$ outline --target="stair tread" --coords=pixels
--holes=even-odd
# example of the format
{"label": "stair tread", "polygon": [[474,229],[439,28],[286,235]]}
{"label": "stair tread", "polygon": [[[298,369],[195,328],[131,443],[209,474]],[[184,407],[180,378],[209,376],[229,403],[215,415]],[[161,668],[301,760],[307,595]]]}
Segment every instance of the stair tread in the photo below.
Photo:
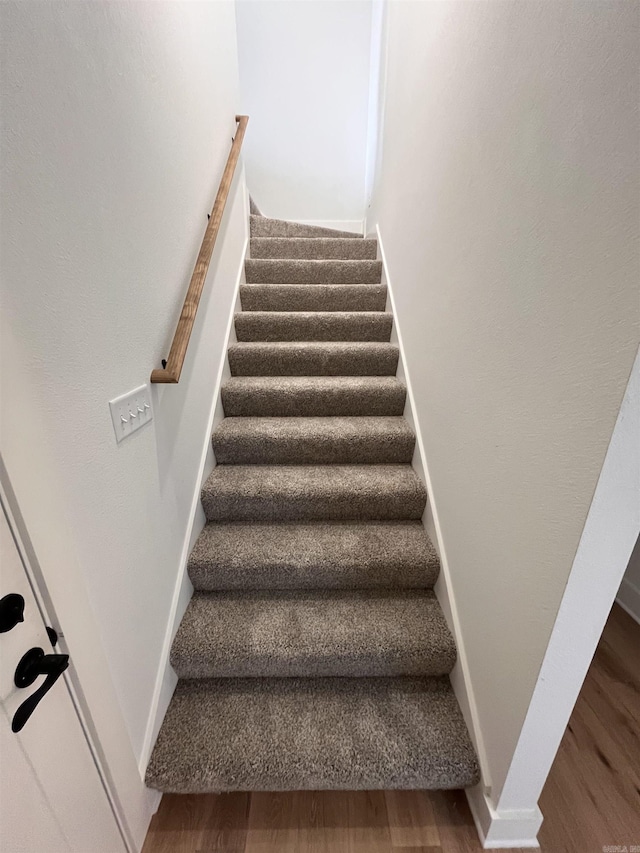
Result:
{"label": "stair tread", "polygon": [[225,416],[378,416],[397,416],[403,414],[406,392],[406,386],[394,376],[233,376],[221,388]]}
{"label": "stair tread", "polygon": [[291,259],[278,258],[276,259],[246,259],[245,264],[245,274],[247,283],[301,284],[306,282],[346,284],[351,283],[381,283],[382,263],[377,260]]}
{"label": "stair tread", "polygon": [[395,377],[399,355],[398,345],[385,342],[286,341],[282,342],[243,342],[231,344],[228,350],[229,363],[233,376],[252,378],[280,376],[339,376],[343,377],[370,376]]}
{"label": "stair tread", "polygon": [[230,522],[206,524],[197,540],[189,558],[188,566],[189,576],[195,588],[200,590],[257,589],[367,588],[380,587],[431,588],[439,573],[439,560],[434,547],[420,521],[336,522],[285,523],[279,524]]}
{"label": "stair tread", "polygon": [[214,432],[212,439],[214,451],[219,464],[259,464],[270,462],[281,464],[411,462],[416,437],[404,417],[365,417],[230,417],[223,419]]}
{"label": "stair tread", "polygon": [[146,775],[147,785],[166,792],[195,793],[249,790],[358,789],[443,789],[470,786],[479,781],[478,764],[463,719],[447,677],[430,678],[224,679],[179,682],[158,737]]}
{"label": "stair tread", "polygon": [[217,465],[203,486],[202,501],[206,516],[210,521],[221,520],[355,520],[366,519],[393,520],[421,518],[426,502],[426,490],[410,464],[363,465]]}
{"label": "stair tread", "polygon": [[387,296],[387,286],[380,284],[354,284],[345,286],[341,284],[317,284],[312,286],[308,284],[241,284],[240,289],[240,298],[243,311],[376,311],[381,312],[385,311]]}
{"label": "stair tread", "polygon": [[282,258],[291,259],[341,259],[345,260],[362,259],[376,259],[377,249],[377,239],[368,239],[354,240],[349,238],[321,236],[319,237],[251,237],[250,244],[250,250],[251,258],[256,259]]}
{"label": "stair tread", "polygon": [[279,387],[296,388],[300,387],[335,388],[348,388],[351,392],[359,387],[396,387],[405,385],[395,376],[265,376],[231,377],[225,384],[241,385],[249,387]]}
{"label": "stair tread", "polygon": [[179,678],[264,677],[362,677],[448,674],[457,660],[455,644],[433,590],[290,590],[286,591],[196,592],[190,601],[172,646],[171,663]]}
{"label": "stair tread", "polygon": [[241,342],[256,341],[322,341],[326,340],[345,341],[376,341],[389,342],[393,321],[392,313],[375,311],[244,311],[235,315],[235,327],[237,339]]}
{"label": "stair tread", "polygon": [[251,237],[266,236],[294,237],[303,236],[315,238],[320,237],[335,237],[353,239],[362,239],[364,235],[320,226],[307,225],[288,220],[284,220],[256,215],[250,215],[250,233]]}

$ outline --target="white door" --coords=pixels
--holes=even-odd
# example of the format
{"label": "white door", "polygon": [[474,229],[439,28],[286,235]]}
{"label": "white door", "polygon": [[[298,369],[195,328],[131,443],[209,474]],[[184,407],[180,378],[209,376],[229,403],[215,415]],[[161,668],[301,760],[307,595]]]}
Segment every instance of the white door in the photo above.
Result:
{"label": "white door", "polygon": [[[126,849],[72,699],[63,671],[65,664],[73,667],[73,661],[65,658],[62,639],[52,646],[24,565],[3,508],[0,516],[0,853],[125,853]],[[31,654],[19,671],[27,681],[34,679],[29,686],[19,687],[15,685],[16,669],[27,652]],[[23,620],[10,627],[20,614],[24,601]]]}

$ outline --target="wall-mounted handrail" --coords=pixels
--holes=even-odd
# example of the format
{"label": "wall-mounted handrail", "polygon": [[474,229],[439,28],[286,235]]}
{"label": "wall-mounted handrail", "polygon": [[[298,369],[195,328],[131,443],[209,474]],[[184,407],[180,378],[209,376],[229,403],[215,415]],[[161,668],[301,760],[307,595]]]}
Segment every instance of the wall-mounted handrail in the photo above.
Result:
{"label": "wall-mounted handrail", "polygon": [[178,383],[207,273],[229,193],[249,117],[244,115],[236,116],[237,129],[222,177],[189,285],[168,357],[162,369],[154,369],[149,380],[153,383]]}

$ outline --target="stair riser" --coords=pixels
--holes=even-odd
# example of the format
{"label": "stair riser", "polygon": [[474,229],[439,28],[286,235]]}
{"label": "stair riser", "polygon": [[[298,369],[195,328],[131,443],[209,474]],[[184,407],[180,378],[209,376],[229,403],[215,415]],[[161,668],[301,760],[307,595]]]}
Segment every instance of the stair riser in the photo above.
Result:
{"label": "stair riser", "polygon": [[237,438],[228,440],[221,436],[213,436],[213,446],[217,464],[361,464],[408,463],[412,459],[415,442],[414,436],[396,436],[376,439],[358,438],[338,438],[320,443],[314,438],[285,441],[281,441],[274,437],[262,437],[258,440],[249,438]]}
{"label": "stair riser", "polygon": [[357,520],[417,520],[421,518],[426,505],[426,496],[414,490],[398,491],[394,494],[359,492],[353,490],[335,491],[304,494],[282,492],[278,494],[228,495],[203,491],[202,504],[208,521],[288,521]]}
{"label": "stair riser", "polygon": [[228,353],[231,376],[396,376],[399,353],[397,346],[385,344],[376,344],[363,348],[356,345],[331,349],[330,345],[324,348],[280,348],[266,344],[258,344],[254,347],[230,346]]}
{"label": "stair riser", "polygon": [[188,571],[189,577],[196,591],[211,592],[250,589],[276,590],[299,589],[314,590],[323,589],[348,590],[389,588],[426,589],[433,588],[438,573],[421,565],[402,563],[390,563],[373,572],[369,566],[355,565],[345,567],[336,562],[332,565],[300,565],[288,568],[277,565],[266,564],[238,571],[232,579],[222,572],[222,568],[217,572],[206,565],[190,561]]}
{"label": "stair riser", "polygon": [[317,259],[358,260],[375,260],[377,255],[377,240],[362,240],[327,238],[251,238],[250,245],[251,259]]}
{"label": "stair riser", "polygon": [[317,341],[361,341],[386,342],[390,340],[392,325],[392,315],[382,312],[297,313],[293,312],[244,312],[235,315],[235,333],[239,342]]}
{"label": "stair riser", "polygon": [[362,235],[354,233],[316,226],[303,224],[254,215],[250,217],[250,237],[276,237],[329,238],[362,239]]}
{"label": "stair riser", "polygon": [[400,386],[380,391],[362,391],[354,394],[352,390],[322,392],[313,390],[305,390],[295,393],[275,391],[254,392],[231,388],[224,386],[221,393],[225,417],[258,417],[262,416],[281,417],[380,416],[398,416],[403,414],[406,396],[406,389]]}
{"label": "stair riser", "polygon": [[171,664],[178,677],[187,679],[279,677],[371,677],[438,676],[450,674],[455,662],[455,655],[447,652],[434,655],[437,659],[430,663],[418,661],[409,662],[390,654],[386,657],[376,658],[371,655],[349,652],[343,659],[323,660],[313,655],[301,655],[282,664],[277,661],[267,661],[258,653],[254,656],[248,654],[240,660],[234,661],[226,660],[223,654],[218,661],[192,655],[188,662],[172,653]]}
{"label": "stair riser", "polygon": [[302,284],[306,283],[329,284],[352,284],[381,283],[382,263],[374,260],[352,261],[326,260],[256,260],[248,259],[245,263],[246,283]]}
{"label": "stair riser", "polygon": [[190,561],[188,571],[189,577],[196,591],[211,592],[251,589],[276,590],[298,589],[313,590],[323,589],[344,590],[361,590],[386,588],[431,589],[437,579],[437,573],[421,566],[402,564],[388,564],[374,573],[369,567],[353,566],[346,568],[335,563],[331,566],[300,565],[286,570],[281,567],[267,564],[237,572],[233,578],[211,570],[208,566]]}
{"label": "stair riser", "polygon": [[314,285],[253,285],[240,286],[240,298],[243,311],[385,311],[387,299],[387,288],[383,285]]}

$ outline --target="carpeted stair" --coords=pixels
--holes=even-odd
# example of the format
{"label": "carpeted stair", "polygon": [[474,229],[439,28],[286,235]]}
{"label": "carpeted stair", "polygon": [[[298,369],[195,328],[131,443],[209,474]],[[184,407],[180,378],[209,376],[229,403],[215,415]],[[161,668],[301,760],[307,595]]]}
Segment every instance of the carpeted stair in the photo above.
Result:
{"label": "carpeted stair", "polygon": [[273,418],[227,417],[214,434],[213,447],[218,464],[274,464],[278,465],[295,464],[299,465],[365,463],[410,463],[413,455],[415,437],[403,417],[334,417]]}
{"label": "carpeted stair", "polygon": [[147,784],[162,791],[196,793],[241,790],[447,788],[473,785],[480,779],[476,757],[448,678],[456,658],[455,644],[433,590],[439,571],[438,557],[421,523],[427,492],[411,465],[416,439],[403,415],[407,390],[396,376],[399,348],[390,342],[392,323],[375,242],[350,233],[270,219],[252,212],[250,253],[240,294],[242,310],[235,318],[236,340],[229,348],[230,377],[221,391],[225,417],[212,436],[217,465],[201,491],[207,522],[190,556],[188,570],[195,591],[172,645],[171,663],[180,678],[147,769]]}
{"label": "carpeted stair", "polygon": [[252,343],[232,344],[228,351],[229,366],[233,377],[252,377],[275,376],[285,377],[302,376],[312,377],[337,376],[348,378],[359,376],[396,376],[399,353],[397,346],[389,343],[363,342],[273,342],[269,343]]}
{"label": "carpeted stair", "polygon": [[380,415],[385,416],[402,415],[404,409],[406,390],[404,386],[396,377],[388,376],[338,376],[246,376],[232,377],[222,390],[222,400],[226,416],[339,416]]}
{"label": "carpeted stair", "polygon": [[[295,222],[280,220],[252,214],[250,218],[250,232],[251,238],[258,238],[262,237],[271,238],[325,238],[333,238],[362,239],[361,235],[346,231],[342,231],[310,225],[300,224]],[[286,253],[283,257],[287,257]]]}

